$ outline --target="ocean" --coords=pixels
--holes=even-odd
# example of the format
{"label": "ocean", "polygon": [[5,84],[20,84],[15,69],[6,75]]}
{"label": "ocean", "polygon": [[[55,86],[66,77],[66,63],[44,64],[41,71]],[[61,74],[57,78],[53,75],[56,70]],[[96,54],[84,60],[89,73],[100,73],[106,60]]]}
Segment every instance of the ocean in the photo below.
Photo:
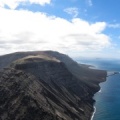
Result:
{"label": "ocean", "polygon": [[[95,107],[95,113],[93,117],[93,120],[120,120],[120,74],[116,74],[108,77],[107,78],[106,82],[104,82],[100,84],[101,88],[101,90],[95,94],[94,99],[96,100]],[[109,71],[108,72],[108,74],[109,74],[115,71],[120,72],[120,60],[107,60],[97,59],[93,60],[93,59],[88,60],[82,59],[84,60],[76,60],[80,63],[83,63],[96,66],[97,69],[101,69]]]}

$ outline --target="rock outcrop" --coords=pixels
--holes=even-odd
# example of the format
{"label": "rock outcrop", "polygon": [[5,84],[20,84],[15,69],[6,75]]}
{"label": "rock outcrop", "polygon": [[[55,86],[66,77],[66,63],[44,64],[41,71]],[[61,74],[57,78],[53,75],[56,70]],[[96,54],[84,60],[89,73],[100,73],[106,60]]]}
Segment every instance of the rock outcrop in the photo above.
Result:
{"label": "rock outcrop", "polygon": [[0,70],[1,68],[0,75],[0,120],[90,120],[93,110],[93,105],[94,101],[92,98],[95,92],[99,90],[99,85],[98,85],[100,81],[104,81],[106,76],[106,72],[98,70],[92,70],[77,63],[67,56],[63,54],[56,52],[48,51],[43,52],[33,52],[15,53],[3,56],[0,57]]}

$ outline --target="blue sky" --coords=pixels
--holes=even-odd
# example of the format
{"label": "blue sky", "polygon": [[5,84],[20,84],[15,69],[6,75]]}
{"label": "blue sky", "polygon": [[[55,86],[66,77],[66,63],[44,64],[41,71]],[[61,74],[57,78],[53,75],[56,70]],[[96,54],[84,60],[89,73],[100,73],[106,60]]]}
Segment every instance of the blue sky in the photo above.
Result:
{"label": "blue sky", "polygon": [[119,7],[120,1],[118,0],[112,1],[114,0],[56,0],[1,0],[0,3],[0,55],[18,51],[22,51],[45,50],[53,50],[61,52],[69,55],[73,57],[85,56],[90,57],[96,57],[115,58],[119,58],[120,50],[120,22]]}

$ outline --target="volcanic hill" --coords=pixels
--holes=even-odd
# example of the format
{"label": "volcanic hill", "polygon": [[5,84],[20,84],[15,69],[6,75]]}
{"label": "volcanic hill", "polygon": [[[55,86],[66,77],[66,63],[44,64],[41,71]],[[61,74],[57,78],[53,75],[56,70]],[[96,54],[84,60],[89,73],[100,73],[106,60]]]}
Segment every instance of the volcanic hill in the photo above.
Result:
{"label": "volcanic hill", "polygon": [[105,81],[106,77],[106,71],[91,69],[84,65],[78,63],[74,61],[68,56],[57,52],[51,51],[37,51],[35,52],[19,52],[0,56],[0,120],[90,120],[93,110],[93,105],[94,103],[93,96],[99,89],[99,83]]}

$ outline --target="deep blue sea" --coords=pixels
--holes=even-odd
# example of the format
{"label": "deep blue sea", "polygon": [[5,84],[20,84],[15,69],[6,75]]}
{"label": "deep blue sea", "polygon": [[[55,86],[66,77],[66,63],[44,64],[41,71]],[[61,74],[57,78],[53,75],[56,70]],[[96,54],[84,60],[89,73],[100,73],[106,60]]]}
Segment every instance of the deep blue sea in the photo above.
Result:
{"label": "deep blue sea", "polygon": [[[101,88],[101,91],[95,94],[94,98],[96,101],[95,105],[96,111],[94,115],[93,120],[120,120],[120,74],[118,74],[111,76],[107,77],[107,81],[103,83],[100,84]],[[120,72],[120,60],[106,60],[98,59],[92,60],[94,59],[88,60],[82,59],[84,60],[77,60],[78,62],[92,65],[96,66],[96,68],[101,69],[107,70],[109,74],[110,71],[116,71]]]}

